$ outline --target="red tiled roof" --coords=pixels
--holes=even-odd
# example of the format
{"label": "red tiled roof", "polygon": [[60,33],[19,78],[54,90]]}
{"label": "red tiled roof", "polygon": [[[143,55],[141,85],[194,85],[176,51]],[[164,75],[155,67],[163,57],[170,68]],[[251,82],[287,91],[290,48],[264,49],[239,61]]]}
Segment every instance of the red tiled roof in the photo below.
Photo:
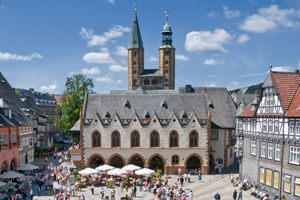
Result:
{"label": "red tiled roof", "polygon": [[300,89],[298,88],[297,92],[286,114],[286,116],[298,116],[299,118],[300,114]]}
{"label": "red tiled roof", "polygon": [[290,105],[291,104],[296,93],[300,82],[300,74],[298,73],[290,73],[276,72],[272,72],[273,79],[275,83],[280,96],[282,105],[284,109],[284,111],[287,111]]}
{"label": "red tiled roof", "polygon": [[248,106],[240,116],[241,117],[253,117],[255,115],[256,109],[252,110],[252,104],[249,104]]}

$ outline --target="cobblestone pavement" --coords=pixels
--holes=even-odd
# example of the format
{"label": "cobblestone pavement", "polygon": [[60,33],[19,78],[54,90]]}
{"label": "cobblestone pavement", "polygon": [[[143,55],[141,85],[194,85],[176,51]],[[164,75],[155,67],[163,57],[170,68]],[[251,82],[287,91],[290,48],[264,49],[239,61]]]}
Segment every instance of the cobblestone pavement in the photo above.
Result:
{"label": "cobblestone pavement", "polygon": [[[189,190],[193,190],[194,196],[194,200],[211,200],[216,192],[219,192],[222,200],[232,200],[232,192],[238,187],[233,187],[230,182],[229,178],[231,170],[234,166],[226,170],[225,169],[223,175],[220,174],[216,175],[203,175],[203,179],[200,181],[197,180],[197,176],[191,176],[191,183],[184,183],[187,195],[189,192]],[[104,190],[106,195],[110,195],[110,189],[105,186],[96,186],[94,196],[88,188],[84,188],[80,191],[78,191],[78,195],[84,194],[87,200],[97,200],[101,199],[100,190],[102,187]],[[52,193],[52,190],[41,190],[41,196],[35,196],[33,200],[51,200],[55,199]],[[151,193],[144,191],[139,191],[139,188],[137,192],[137,197],[133,198],[136,200],[152,200],[156,197]],[[118,200],[126,195],[117,186],[116,191],[115,199]],[[249,191],[243,191],[243,200],[254,200],[255,198],[251,196]],[[36,158],[33,164],[40,166],[42,169],[44,158]],[[176,182],[177,176],[171,175],[169,181],[171,185]],[[48,157],[48,163],[53,162],[56,166],[58,163],[58,159],[55,159]],[[65,162],[61,165],[70,167],[72,165],[67,165]],[[58,187],[57,183],[55,182],[53,187]],[[71,197],[71,200],[75,200],[75,197]],[[233,173],[237,170],[232,169]],[[238,174],[234,174],[235,178]]]}

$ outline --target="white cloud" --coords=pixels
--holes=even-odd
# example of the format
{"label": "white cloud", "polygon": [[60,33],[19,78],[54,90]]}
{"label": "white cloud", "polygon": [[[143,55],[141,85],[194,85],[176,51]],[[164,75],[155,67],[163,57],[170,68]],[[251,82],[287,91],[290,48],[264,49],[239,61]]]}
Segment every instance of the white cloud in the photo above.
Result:
{"label": "white cloud", "polygon": [[89,69],[86,68],[82,69],[81,68],[81,73],[84,74],[92,75],[96,74],[100,74],[101,73],[99,69],[97,68],[99,67],[93,67]]}
{"label": "white cloud", "polygon": [[225,17],[229,19],[239,17],[240,13],[239,11],[232,11],[227,8],[228,7],[223,6],[223,10]]}
{"label": "white cloud", "polygon": [[205,87],[216,87],[216,84],[212,84],[214,83],[208,85]]}
{"label": "white cloud", "polygon": [[23,56],[15,54],[5,53],[0,52],[0,60],[6,61],[11,60],[26,61],[30,61],[35,58],[42,58],[44,57],[39,54],[37,53],[32,53],[32,54],[27,56]]}
{"label": "white cloud", "polygon": [[150,56],[149,59],[149,61],[154,62],[158,62],[158,59],[156,57]]}
{"label": "white cloud", "polygon": [[53,84],[54,85],[45,86],[41,86],[41,91],[44,92],[49,92],[54,91],[57,87],[57,85]]}
{"label": "white cloud", "polygon": [[[271,71],[272,70],[273,71],[288,72],[293,72],[293,67],[287,66],[275,66],[277,67],[272,67]],[[269,71],[266,72],[269,73]]]}
{"label": "white cloud", "polygon": [[250,38],[249,36],[245,34],[241,34],[238,38],[238,43],[243,43],[247,42]]}
{"label": "white cloud", "polygon": [[121,80],[117,80],[117,83],[122,83],[124,81]]}
{"label": "white cloud", "polygon": [[107,2],[112,3],[112,4],[115,3],[115,0],[107,0]]}
{"label": "white cloud", "polygon": [[84,28],[81,29],[80,33],[83,38],[88,40],[87,44],[89,45],[87,46],[104,46],[108,41],[112,39],[121,37],[123,36],[125,32],[130,32],[131,29],[128,27],[124,27],[120,25],[115,25],[111,28],[110,28],[108,32],[105,32],[101,35],[94,35],[92,30],[87,30]]}
{"label": "white cloud", "polygon": [[116,49],[116,55],[125,56],[127,56],[127,49],[125,47],[121,46],[117,46]]}
{"label": "white cloud", "polygon": [[238,87],[240,85],[237,81],[233,81],[230,83],[230,87]]}
{"label": "white cloud", "polygon": [[176,54],[175,57],[176,60],[186,61],[190,61],[189,60],[188,56],[185,56],[180,54]]}
{"label": "white cloud", "polygon": [[205,16],[208,17],[215,17],[219,15],[219,14],[214,12],[210,12],[210,13]]}
{"label": "white cloud", "polygon": [[99,51],[101,52],[92,52],[88,53],[83,56],[83,60],[88,63],[92,63],[109,64],[115,64],[116,62],[111,58],[109,53],[106,48],[103,48]]}
{"label": "white cloud", "polygon": [[127,71],[127,67],[123,67],[120,65],[110,65],[109,68],[110,71],[117,72],[123,72]]}
{"label": "white cloud", "polygon": [[298,23],[293,20],[292,17],[296,16],[298,14],[293,10],[295,9],[282,9],[278,8],[278,5],[271,5],[268,7],[259,9],[258,14],[255,14],[247,17],[239,26],[239,28],[245,31],[259,33],[263,33],[268,31],[273,30],[281,26],[290,28],[296,26]]}
{"label": "white cloud", "polygon": [[232,40],[232,36],[223,29],[219,29],[217,28],[213,31],[215,32],[205,31],[195,31],[189,32],[186,36],[185,44],[184,45],[186,50],[192,52],[217,53],[220,53],[227,52],[223,46],[224,44],[228,43]]}
{"label": "white cloud", "polygon": [[202,64],[207,65],[215,65],[224,64],[224,61],[218,61],[214,59],[205,59],[204,63]]}
{"label": "white cloud", "polygon": [[98,77],[97,79],[96,77],[96,82],[102,82],[111,83],[112,81],[110,77]]}

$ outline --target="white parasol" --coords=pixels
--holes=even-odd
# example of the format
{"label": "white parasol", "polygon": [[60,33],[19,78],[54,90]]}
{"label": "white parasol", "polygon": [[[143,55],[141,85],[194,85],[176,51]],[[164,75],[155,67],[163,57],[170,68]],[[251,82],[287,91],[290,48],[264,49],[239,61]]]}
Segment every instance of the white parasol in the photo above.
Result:
{"label": "white parasol", "polygon": [[2,187],[8,184],[5,182],[0,181],[0,187]]}
{"label": "white parasol", "polygon": [[7,178],[11,178],[9,179],[15,178],[22,177],[25,175],[23,174],[12,171],[10,171],[8,172],[1,175],[0,174],[0,178],[4,179]]}
{"label": "white parasol", "polygon": [[26,165],[22,165],[22,166],[18,168],[18,170],[22,170],[25,171],[39,169],[39,167],[31,164],[24,164]]}
{"label": "white parasol", "polygon": [[78,172],[80,174],[97,174],[98,172],[98,170],[91,168],[87,168]]}
{"label": "white parasol", "polygon": [[122,169],[128,171],[133,171],[141,169],[141,167],[131,164],[128,165],[123,167]]}
{"label": "white parasol", "polygon": [[114,168],[116,169],[113,169],[107,172],[108,175],[119,176],[127,174],[127,171],[124,170],[119,168]]}
{"label": "white parasol", "polygon": [[155,171],[147,168],[145,168],[135,171],[135,174],[138,175],[147,175],[145,176],[155,174]]}
{"label": "white parasol", "polygon": [[115,167],[105,164],[103,165],[102,165],[96,168],[98,171],[106,171],[114,169]]}

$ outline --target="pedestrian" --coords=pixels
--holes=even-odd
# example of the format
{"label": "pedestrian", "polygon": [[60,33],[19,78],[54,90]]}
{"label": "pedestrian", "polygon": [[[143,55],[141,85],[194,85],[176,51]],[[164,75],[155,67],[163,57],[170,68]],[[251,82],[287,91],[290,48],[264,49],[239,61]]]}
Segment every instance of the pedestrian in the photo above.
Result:
{"label": "pedestrian", "polygon": [[221,174],[222,168],[221,164],[218,168],[219,170],[219,174]]}
{"label": "pedestrian", "polygon": [[193,193],[191,189],[189,195],[189,200],[193,200]]}
{"label": "pedestrian", "polygon": [[220,200],[221,198],[220,194],[218,192],[214,195],[214,199],[216,200]]}
{"label": "pedestrian", "polygon": [[214,168],[215,170],[215,174],[219,173],[218,172],[218,165],[216,164]]}
{"label": "pedestrian", "polygon": [[80,200],[85,200],[85,196],[82,194],[80,198]]}
{"label": "pedestrian", "polygon": [[48,159],[49,158],[45,157],[45,161],[47,164]]}
{"label": "pedestrian", "polygon": [[92,195],[94,195],[94,185],[92,184],[90,188]]}
{"label": "pedestrian", "polygon": [[102,187],[100,192],[101,196],[102,200],[104,196],[104,191]]}
{"label": "pedestrian", "polygon": [[37,195],[38,196],[40,196],[40,190],[41,190],[39,185],[37,184],[35,188]]}
{"label": "pedestrian", "polygon": [[116,189],[112,188],[111,193],[111,200],[115,200],[115,190]]}
{"label": "pedestrian", "polygon": [[200,170],[198,173],[198,181],[202,180],[202,172]]}
{"label": "pedestrian", "polygon": [[233,196],[233,200],[236,200],[237,195],[237,191],[235,190],[234,189]]}
{"label": "pedestrian", "polygon": [[238,196],[238,200],[242,200],[242,192],[243,194],[242,188],[239,192]]}
{"label": "pedestrian", "polygon": [[139,181],[140,192],[141,191],[143,191],[143,181],[142,177]]}
{"label": "pedestrian", "polygon": [[33,190],[31,188],[30,192],[30,196],[31,200],[33,200],[34,194]]}
{"label": "pedestrian", "polygon": [[134,184],[132,187],[133,197],[136,197],[137,188]]}
{"label": "pedestrian", "polygon": [[181,186],[183,186],[184,179],[182,175],[180,179]]}

